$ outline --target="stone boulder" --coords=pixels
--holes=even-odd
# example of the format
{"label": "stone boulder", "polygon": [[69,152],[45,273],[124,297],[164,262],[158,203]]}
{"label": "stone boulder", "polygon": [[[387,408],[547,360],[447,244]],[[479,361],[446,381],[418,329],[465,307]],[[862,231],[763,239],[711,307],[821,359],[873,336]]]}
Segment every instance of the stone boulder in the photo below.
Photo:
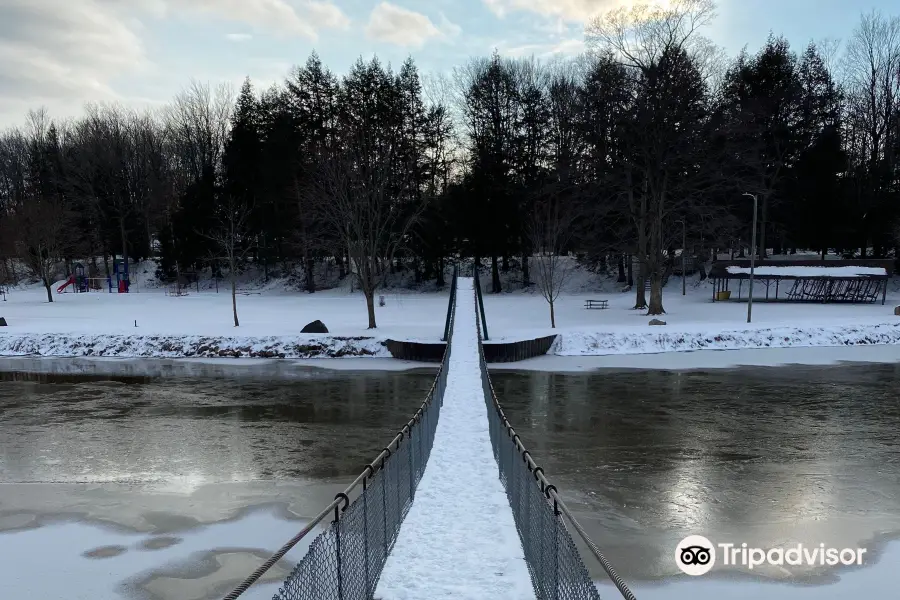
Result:
{"label": "stone boulder", "polygon": [[896,316],[900,316],[900,306],[896,306],[894,310],[894,315]]}
{"label": "stone boulder", "polygon": [[0,317],[0,326],[8,326],[7,322],[4,317]]}
{"label": "stone boulder", "polygon": [[662,321],[657,319],[652,319],[649,323],[649,325],[654,326],[663,326],[668,324],[664,321]]}
{"label": "stone boulder", "polygon": [[319,320],[316,320],[312,322],[307,324],[301,331],[301,333],[314,333],[325,334],[329,333],[328,329],[323,322]]}

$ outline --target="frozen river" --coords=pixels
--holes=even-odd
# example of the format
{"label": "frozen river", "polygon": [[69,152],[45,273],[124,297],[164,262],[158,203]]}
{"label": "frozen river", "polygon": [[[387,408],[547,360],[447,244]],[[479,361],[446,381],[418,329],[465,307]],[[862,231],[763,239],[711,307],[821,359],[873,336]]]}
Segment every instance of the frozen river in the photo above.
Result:
{"label": "frozen river", "polygon": [[[0,360],[0,552],[6,557],[0,566],[8,597],[187,600],[217,598],[290,537],[375,455],[420,401],[431,381],[430,372],[325,371],[269,362],[240,368],[198,363],[17,360]],[[590,373],[505,372],[494,374],[498,393],[531,452],[571,503],[591,535],[642,599],[721,598],[836,599],[859,593],[888,598],[900,563],[900,548],[892,542],[900,531],[900,376],[898,365],[756,368],[684,372],[599,371]],[[866,563],[860,568],[716,570],[701,579],[681,576],[672,557],[676,542],[690,533],[765,547],[793,543],[867,547]],[[248,598],[269,598],[291,565],[286,559]],[[303,555],[300,547],[286,558]]]}

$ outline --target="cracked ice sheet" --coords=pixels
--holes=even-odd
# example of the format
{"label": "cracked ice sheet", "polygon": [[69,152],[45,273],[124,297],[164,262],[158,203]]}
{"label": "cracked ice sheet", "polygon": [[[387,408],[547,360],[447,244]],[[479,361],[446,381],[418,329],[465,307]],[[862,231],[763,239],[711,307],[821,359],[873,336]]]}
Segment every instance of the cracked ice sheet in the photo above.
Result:
{"label": "cracked ice sheet", "polygon": [[387,561],[374,596],[377,600],[485,600],[529,600],[534,596],[521,545],[506,494],[502,485],[490,442],[486,407],[480,377],[472,278],[459,278],[455,319],[446,390],[430,458],[409,512],[400,530],[396,544]]}

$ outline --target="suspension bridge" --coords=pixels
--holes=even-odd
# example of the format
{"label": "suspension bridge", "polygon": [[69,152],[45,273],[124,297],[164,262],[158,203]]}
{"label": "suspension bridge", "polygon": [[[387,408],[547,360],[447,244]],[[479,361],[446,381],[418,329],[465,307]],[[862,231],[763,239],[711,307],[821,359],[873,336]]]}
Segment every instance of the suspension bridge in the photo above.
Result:
{"label": "suspension bridge", "polygon": [[[495,394],[484,357],[485,321],[479,276],[461,277],[457,267],[452,280],[444,336],[447,343],[438,373],[422,404],[396,435],[354,481],[300,531],[223,599],[236,600],[298,543],[320,530],[272,600],[484,600],[600,600],[600,595],[584,560],[597,561],[625,600],[636,598],[586,533],[515,432]],[[587,549],[583,558],[575,542],[577,537]]]}

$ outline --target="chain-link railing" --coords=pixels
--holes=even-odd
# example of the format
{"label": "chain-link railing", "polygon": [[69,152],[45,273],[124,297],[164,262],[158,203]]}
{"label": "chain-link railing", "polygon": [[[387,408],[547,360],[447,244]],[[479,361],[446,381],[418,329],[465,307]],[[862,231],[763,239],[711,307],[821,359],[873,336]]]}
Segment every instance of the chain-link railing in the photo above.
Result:
{"label": "chain-link railing", "polygon": [[[537,600],[599,600],[599,593],[586,567],[562,516],[565,516],[575,531],[583,540],[626,600],[635,600],[634,595],[589,538],[559,496],[554,485],[550,484],[540,467],[534,461],[506,417],[493,389],[484,356],[480,319],[476,318],[479,336],[480,368],[488,415],[490,436],[501,479],[506,489]],[[480,306],[480,283],[475,272],[475,306]]]}
{"label": "chain-link railing", "polygon": [[332,520],[312,542],[306,554],[283,583],[273,600],[371,600],[386,561],[395,542],[402,523],[413,501],[416,488],[424,472],[432,447],[447,380],[447,362],[452,341],[458,268],[454,268],[447,324],[447,346],[435,380],[422,405],[396,436],[348,487],[301,531],[228,595],[223,600],[234,600],[242,594],[304,537],[330,516]]}

